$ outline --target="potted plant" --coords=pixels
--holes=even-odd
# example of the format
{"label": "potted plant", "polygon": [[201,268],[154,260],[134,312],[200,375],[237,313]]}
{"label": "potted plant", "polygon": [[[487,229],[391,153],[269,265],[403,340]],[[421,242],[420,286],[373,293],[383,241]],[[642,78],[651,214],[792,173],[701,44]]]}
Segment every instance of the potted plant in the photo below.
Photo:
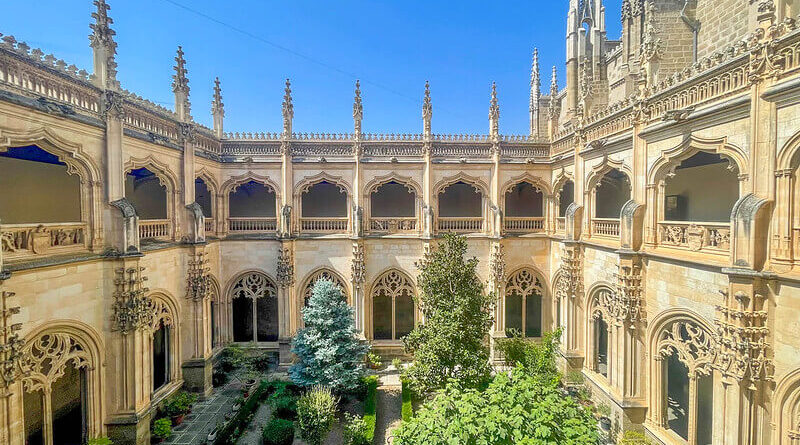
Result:
{"label": "potted plant", "polygon": [[239,410],[244,402],[245,398],[243,396],[239,396],[234,400],[234,404],[231,410],[235,412]]}
{"label": "potted plant", "polygon": [[372,352],[368,352],[366,358],[367,356],[367,361],[371,369],[375,369],[376,370],[380,369],[383,365],[382,361],[379,355],[376,354]]}
{"label": "potted plant", "polygon": [[207,442],[210,444],[214,443],[219,433],[222,428],[222,423],[218,422],[212,430],[212,431],[208,433],[207,438]]}
{"label": "potted plant", "polygon": [[198,396],[182,391],[175,394],[166,401],[164,405],[164,411],[172,420],[174,425],[180,425],[183,421],[185,415],[191,412],[191,408]]}
{"label": "potted plant", "polygon": [[155,421],[152,428],[152,432],[153,442],[160,443],[171,436],[172,432],[172,423],[170,419],[166,418],[160,418]]}
{"label": "potted plant", "polygon": [[610,417],[611,413],[611,409],[609,405],[602,403],[598,403],[595,408],[598,417],[598,421],[601,428],[604,432],[610,431],[611,427],[611,421]]}

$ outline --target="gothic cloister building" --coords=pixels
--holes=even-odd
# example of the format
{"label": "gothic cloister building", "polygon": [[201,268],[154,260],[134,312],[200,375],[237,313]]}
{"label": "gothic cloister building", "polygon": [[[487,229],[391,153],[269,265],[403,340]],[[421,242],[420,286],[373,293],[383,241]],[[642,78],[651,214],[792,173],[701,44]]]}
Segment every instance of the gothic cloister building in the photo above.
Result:
{"label": "gothic cloister building", "polygon": [[363,134],[361,91],[356,83],[352,134],[293,133],[292,91],[286,81],[281,133],[224,133],[222,92],[218,79],[212,101],[213,129],[192,121],[184,53],[178,48],[172,86],[176,109],[167,110],[121,88],[116,78],[116,44],[105,0],[95,0],[90,39],[95,61],[90,73],[6,35],[0,41],[0,364],[0,444],[66,444],[105,434],[121,444],[147,444],[153,407],[180,387],[209,394],[213,361],[222,346],[232,343],[277,350],[284,363],[311,283],[323,275],[339,283],[355,310],[357,326],[379,352],[396,353],[420,316],[414,304],[416,263],[444,232],[465,233],[489,289],[497,293],[493,339],[513,328],[532,338],[561,326],[563,367],[582,372],[595,400],[610,405],[616,428],[643,430],[656,444],[800,444],[800,38],[798,0],[623,0],[621,40],[606,37],[603,0],[569,0],[565,88],[553,76],[549,90],[542,92],[537,54],[532,64],[529,135],[511,136],[500,133],[498,96],[491,87],[488,135],[443,135],[432,133],[432,96],[425,86],[421,134]]}

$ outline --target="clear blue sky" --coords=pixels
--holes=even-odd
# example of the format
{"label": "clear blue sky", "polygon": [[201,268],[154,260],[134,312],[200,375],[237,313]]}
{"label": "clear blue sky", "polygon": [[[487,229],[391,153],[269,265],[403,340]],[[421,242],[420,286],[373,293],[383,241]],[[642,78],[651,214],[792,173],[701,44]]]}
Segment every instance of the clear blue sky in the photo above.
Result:
{"label": "clear blue sky", "polygon": [[[490,84],[497,81],[501,112],[501,133],[527,134],[529,77],[532,48],[538,46],[543,74],[543,92],[549,88],[550,68],[557,64],[563,88],[567,0],[487,1],[408,0],[386,1],[352,0],[221,1],[201,0],[108,0],[117,35],[119,74],[123,87],[172,109],[174,101],[170,85],[176,47],[182,44],[188,61],[193,116],[197,121],[210,126],[210,104],[214,76],[222,79],[227,131],[280,131],[284,78],[292,78],[295,108],[295,132],[352,132],[352,102],[355,77],[362,79],[365,132],[421,133],[421,100],[425,80],[430,80],[434,107],[433,126],[434,133],[486,133]],[[0,20],[0,31],[90,71],[92,64],[88,38],[92,0],[38,0],[26,2],[5,2]],[[608,38],[620,37],[620,0],[606,0]],[[225,24],[217,23],[192,11],[197,11]]]}

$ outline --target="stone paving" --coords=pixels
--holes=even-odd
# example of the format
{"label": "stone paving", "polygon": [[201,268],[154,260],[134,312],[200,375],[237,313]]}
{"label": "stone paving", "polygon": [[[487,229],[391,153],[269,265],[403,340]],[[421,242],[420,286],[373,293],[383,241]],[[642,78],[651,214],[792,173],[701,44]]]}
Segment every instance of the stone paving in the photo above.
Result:
{"label": "stone paving", "polygon": [[190,414],[186,416],[182,424],[174,427],[172,436],[162,443],[172,445],[191,445],[207,443],[207,436],[218,423],[223,423],[225,414],[231,412],[236,398],[241,395],[241,384],[237,379],[233,379],[221,388],[215,388],[210,397],[195,404]]}

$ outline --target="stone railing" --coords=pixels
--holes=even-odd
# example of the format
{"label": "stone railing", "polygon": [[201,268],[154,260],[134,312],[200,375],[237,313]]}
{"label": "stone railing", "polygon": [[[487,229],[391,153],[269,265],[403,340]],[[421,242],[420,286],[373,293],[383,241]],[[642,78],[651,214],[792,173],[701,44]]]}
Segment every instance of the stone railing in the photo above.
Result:
{"label": "stone railing", "polygon": [[2,248],[3,256],[7,259],[12,259],[40,255],[49,255],[87,249],[87,239],[88,225],[84,223],[48,223],[46,224],[5,224],[0,226],[0,244]]}
{"label": "stone railing", "polygon": [[556,220],[556,231],[559,232],[565,232],[566,230],[566,218],[564,217],[557,217]]}
{"label": "stone railing", "polygon": [[393,234],[396,233],[412,233],[417,231],[417,217],[372,217],[370,220],[370,232]]}
{"label": "stone railing", "polygon": [[215,225],[215,220],[212,218],[205,218],[204,221],[204,229],[206,234],[212,234],[216,232]]}
{"label": "stone railing", "polygon": [[620,220],[617,218],[598,218],[594,217],[591,222],[592,226],[592,236],[615,238],[619,238],[620,234]]}
{"label": "stone railing", "polygon": [[303,217],[300,220],[300,231],[304,233],[343,233],[347,231],[348,227],[348,217],[323,217],[319,218]]}
{"label": "stone railing", "polygon": [[677,247],[693,251],[730,252],[731,231],[729,222],[697,222],[663,221],[658,223],[658,244],[664,246]]}
{"label": "stone railing", "polygon": [[483,225],[484,217],[438,217],[437,224],[438,231],[443,232],[472,233],[476,233],[483,232]]}
{"label": "stone railing", "polygon": [[177,141],[179,133],[179,129],[177,123],[163,117],[132,102],[125,102],[125,110],[124,123],[125,127],[148,135],[153,142],[164,142]]}
{"label": "stone railing", "polygon": [[228,231],[232,233],[252,233],[277,232],[277,219],[274,217],[230,217],[228,220]]}
{"label": "stone railing", "polygon": [[529,233],[544,232],[544,223],[545,219],[542,217],[505,217],[503,221],[503,227],[506,232]]}
{"label": "stone railing", "polygon": [[168,219],[156,219],[152,220],[139,220],[139,236],[141,240],[150,239],[167,240],[171,238],[171,230],[172,222]]}

